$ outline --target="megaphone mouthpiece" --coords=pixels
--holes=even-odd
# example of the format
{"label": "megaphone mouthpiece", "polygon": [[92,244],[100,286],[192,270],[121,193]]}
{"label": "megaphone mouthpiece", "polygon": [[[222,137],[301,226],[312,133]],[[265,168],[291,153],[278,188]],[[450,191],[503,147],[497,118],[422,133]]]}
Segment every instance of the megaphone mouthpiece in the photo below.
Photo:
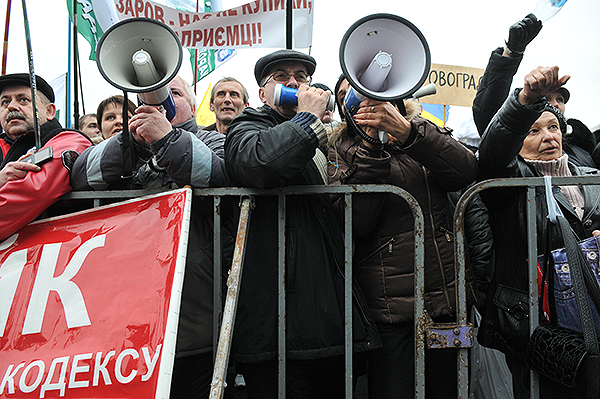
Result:
{"label": "megaphone mouthpiece", "polygon": [[364,86],[370,90],[379,92],[383,88],[385,81],[392,67],[392,59],[391,54],[380,50],[375,56],[366,70],[359,79]]}
{"label": "megaphone mouthpiece", "polygon": [[160,77],[152,60],[151,55],[147,52],[143,50],[138,50],[133,54],[132,59],[132,65],[136,75],[138,82],[138,86],[150,86],[154,84],[160,80]]}

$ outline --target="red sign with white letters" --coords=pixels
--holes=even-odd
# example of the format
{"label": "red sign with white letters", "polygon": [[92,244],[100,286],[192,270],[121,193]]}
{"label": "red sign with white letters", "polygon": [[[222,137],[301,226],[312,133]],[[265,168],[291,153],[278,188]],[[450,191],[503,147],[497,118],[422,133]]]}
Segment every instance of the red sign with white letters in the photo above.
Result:
{"label": "red sign with white letters", "polygon": [[0,244],[0,398],[168,398],[175,345],[188,234],[191,190],[183,189],[98,208],[66,216],[34,222]]}

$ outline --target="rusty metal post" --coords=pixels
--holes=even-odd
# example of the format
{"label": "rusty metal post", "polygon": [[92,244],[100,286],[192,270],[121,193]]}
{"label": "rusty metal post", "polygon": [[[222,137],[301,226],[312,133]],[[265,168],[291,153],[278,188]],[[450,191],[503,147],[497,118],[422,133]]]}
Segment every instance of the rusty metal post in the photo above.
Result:
{"label": "rusty metal post", "polygon": [[233,332],[242,274],[251,210],[254,206],[254,202],[252,197],[242,197],[240,207],[241,209],[238,228],[231,269],[227,284],[228,287],[226,301],[223,314],[223,318],[216,356],[213,376],[211,384],[210,399],[219,399],[223,397],[230,350],[231,346],[231,339]]}
{"label": "rusty metal post", "polygon": [[213,354],[216,355],[217,351],[217,346],[221,321],[222,315],[222,262],[221,229],[221,214],[220,210],[221,200],[221,196],[213,196],[213,206],[214,210],[213,217],[213,264],[214,268],[213,273]]}
{"label": "rusty metal post", "polygon": [[[464,217],[466,213],[466,207],[470,199],[476,194],[470,195],[466,192],[456,206],[454,218],[454,252],[456,284],[457,295],[456,296],[457,326],[468,326],[467,315],[466,276],[466,249],[464,221]],[[469,353],[467,348],[461,348],[458,350],[457,363],[457,374],[458,399],[468,399],[468,377],[469,373],[468,366]]]}
{"label": "rusty metal post", "polygon": [[[535,186],[529,186],[527,189],[527,226],[528,246],[529,272],[528,274],[529,278],[529,330],[531,334],[539,323],[539,307],[538,300],[539,296],[538,289],[537,254],[538,254],[537,239],[536,197]],[[530,370],[530,399],[538,399],[540,396],[539,381],[539,375]]]}
{"label": "rusty metal post", "polygon": [[414,320],[415,338],[414,357],[415,389],[415,399],[425,399],[425,328],[426,322],[425,318],[424,295],[425,289],[424,246],[425,248],[424,237],[425,233],[423,213],[418,203],[414,197],[408,197],[408,192],[403,198],[410,204],[414,217],[414,233],[415,249],[414,272]]}
{"label": "rusty metal post", "polygon": [[345,207],[345,228],[344,235],[345,257],[345,284],[344,288],[345,306],[345,387],[346,399],[352,399],[353,395],[352,390],[353,386],[352,382],[353,346],[353,322],[352,317],[353,313],[352,298],[352,207],[352,196],[349,192],[344,195]]}
{"label": "rusty metal post", "polygon": [[286,220],[286,196],[280,193],[278,196],[278,316],[278,399],[285,399],[286,389],[286,304],[285,281],[285,254],[286,242],[285,238]]}

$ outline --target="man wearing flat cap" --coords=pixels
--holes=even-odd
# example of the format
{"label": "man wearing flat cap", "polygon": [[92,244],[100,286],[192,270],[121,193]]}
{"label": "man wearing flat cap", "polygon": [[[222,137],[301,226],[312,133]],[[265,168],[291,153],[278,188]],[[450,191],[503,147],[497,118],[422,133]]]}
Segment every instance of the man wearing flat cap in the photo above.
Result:
{"label": "man wearing flat cap", "polygon": [[36,146],[34,130],[34,111],[29,74],[18,73],[0,76],[0,124],[3,130],[0,137],[0,242],[4,240],[38,217],[63,195],[70,191],[69,171],[77,155],[92,144],[89,138],[80,132],[64,130],[55,117],[54,93],[50,85],[42,77],[36,76],[38,111],[42,147],[39,154],[48,147],[52,147],[52,156],[47,158],[39,165],[20,161],[23,156],[34,151]]}
{"label": "man wearing flat cap", "polygon": [[[344,257],[343,234],[328,195],[286,196],[285,275],[286,305],[286,398],[344,398]],[[326,144],[327,134],[320,120],[325,113],[329,93],[309,85],[317,62],[310,56],[293,50],[279,50],[258,60],[254,72],[263,106],[257,109],[248,107],[230,123],[225,144],[225,156],[227,169],[235,185],[265,189],[286,186],[325,185],[327,181],[325,155],[317,148]],[[233,358],[242,366],[249,398],[273,398],[278,396],[278,239],[278,196],[256,196],[250,224],[232,347]],[[378,346],[378,337],[360,292],[355,290],[353,335],[355,351],[364,351]],[[298,104],[274,106],[273,96],[277,82],[298,91]]]}

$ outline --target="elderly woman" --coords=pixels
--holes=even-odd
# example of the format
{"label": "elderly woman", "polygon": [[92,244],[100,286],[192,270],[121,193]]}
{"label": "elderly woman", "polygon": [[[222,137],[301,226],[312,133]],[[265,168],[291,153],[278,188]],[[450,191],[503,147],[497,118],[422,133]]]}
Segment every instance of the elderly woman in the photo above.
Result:
{"label": "elderly woman", "polygon": [[[567,82],[569,76],[558,77],[558,67],[539,67],[525,76],[523,89],[515,89],[487,127],[479,148],[480,173],[482,179],[517,177],[582,175],[599,172],[595,169],[574,166],[563,152],[562,147],[563,134],[566,130],[566,120],[560,111],[548,103],[545,96],[555,91]],[[515,398],[528,398],[529,370],[524,367],[524,356],[528,341],[528,282],[526,200],[526,188],[503,188],[483,191],[481,195],[489,209],[496,250],[495,270],[478,337],[482,345],[498,349],[504,353],[513,376],[513,387]],[[594,229],[600,228],[600,188],[593,186],[567,186],[554,190],[554,195],[563,213],[580,239],[591,236]],[[537,246],[540,254],[564,246],[564,242],[555,229],[549,229],[547,217],[548,213],[543,186],[536,189],[537,221]],[[559,397],[578,397],[582,384],[574,390],[569,390],[565,387],[541,376],[542,398]]]}
{"label": "elderly woman", "polygon": [[[460,189],[474,180],[477,174],[477,164],[474,154],[451,137],[450,131],[418,117],[420,105],[412,101],[405,101],[408,116],[404,117],[392,103],[365,99],[355,115],[346,115],[346,121],[330,140],[328,172],[331,184],[390,184],[405,189],[415,197],[424,213],[425,221],[425,307],[434,321],[451,322],[456,315],[454,255],[452,237],[452,210],[447,193]],[[353,197],[354,273],[363,291],[383,342],[383,348],[367,353],[369,397],[378,399],[397,398],[412,398],[414,393],[414,220],[412,212],[406,201],[394,194],[360,194]],[[452,349],[426,352],[426,391],[429,398],[450,398],[456,395],[456,353]],[[469,269],[468,295],[472,304],[477,293],[472,273]],[[336,87],[336,95],[341,104],[349,83],[343,80]],[[387,132],[389,141],[385,144],[379,141],[378,130]],[[336,205],[338,212],[343,209],[342,199],[337,199]]]}

